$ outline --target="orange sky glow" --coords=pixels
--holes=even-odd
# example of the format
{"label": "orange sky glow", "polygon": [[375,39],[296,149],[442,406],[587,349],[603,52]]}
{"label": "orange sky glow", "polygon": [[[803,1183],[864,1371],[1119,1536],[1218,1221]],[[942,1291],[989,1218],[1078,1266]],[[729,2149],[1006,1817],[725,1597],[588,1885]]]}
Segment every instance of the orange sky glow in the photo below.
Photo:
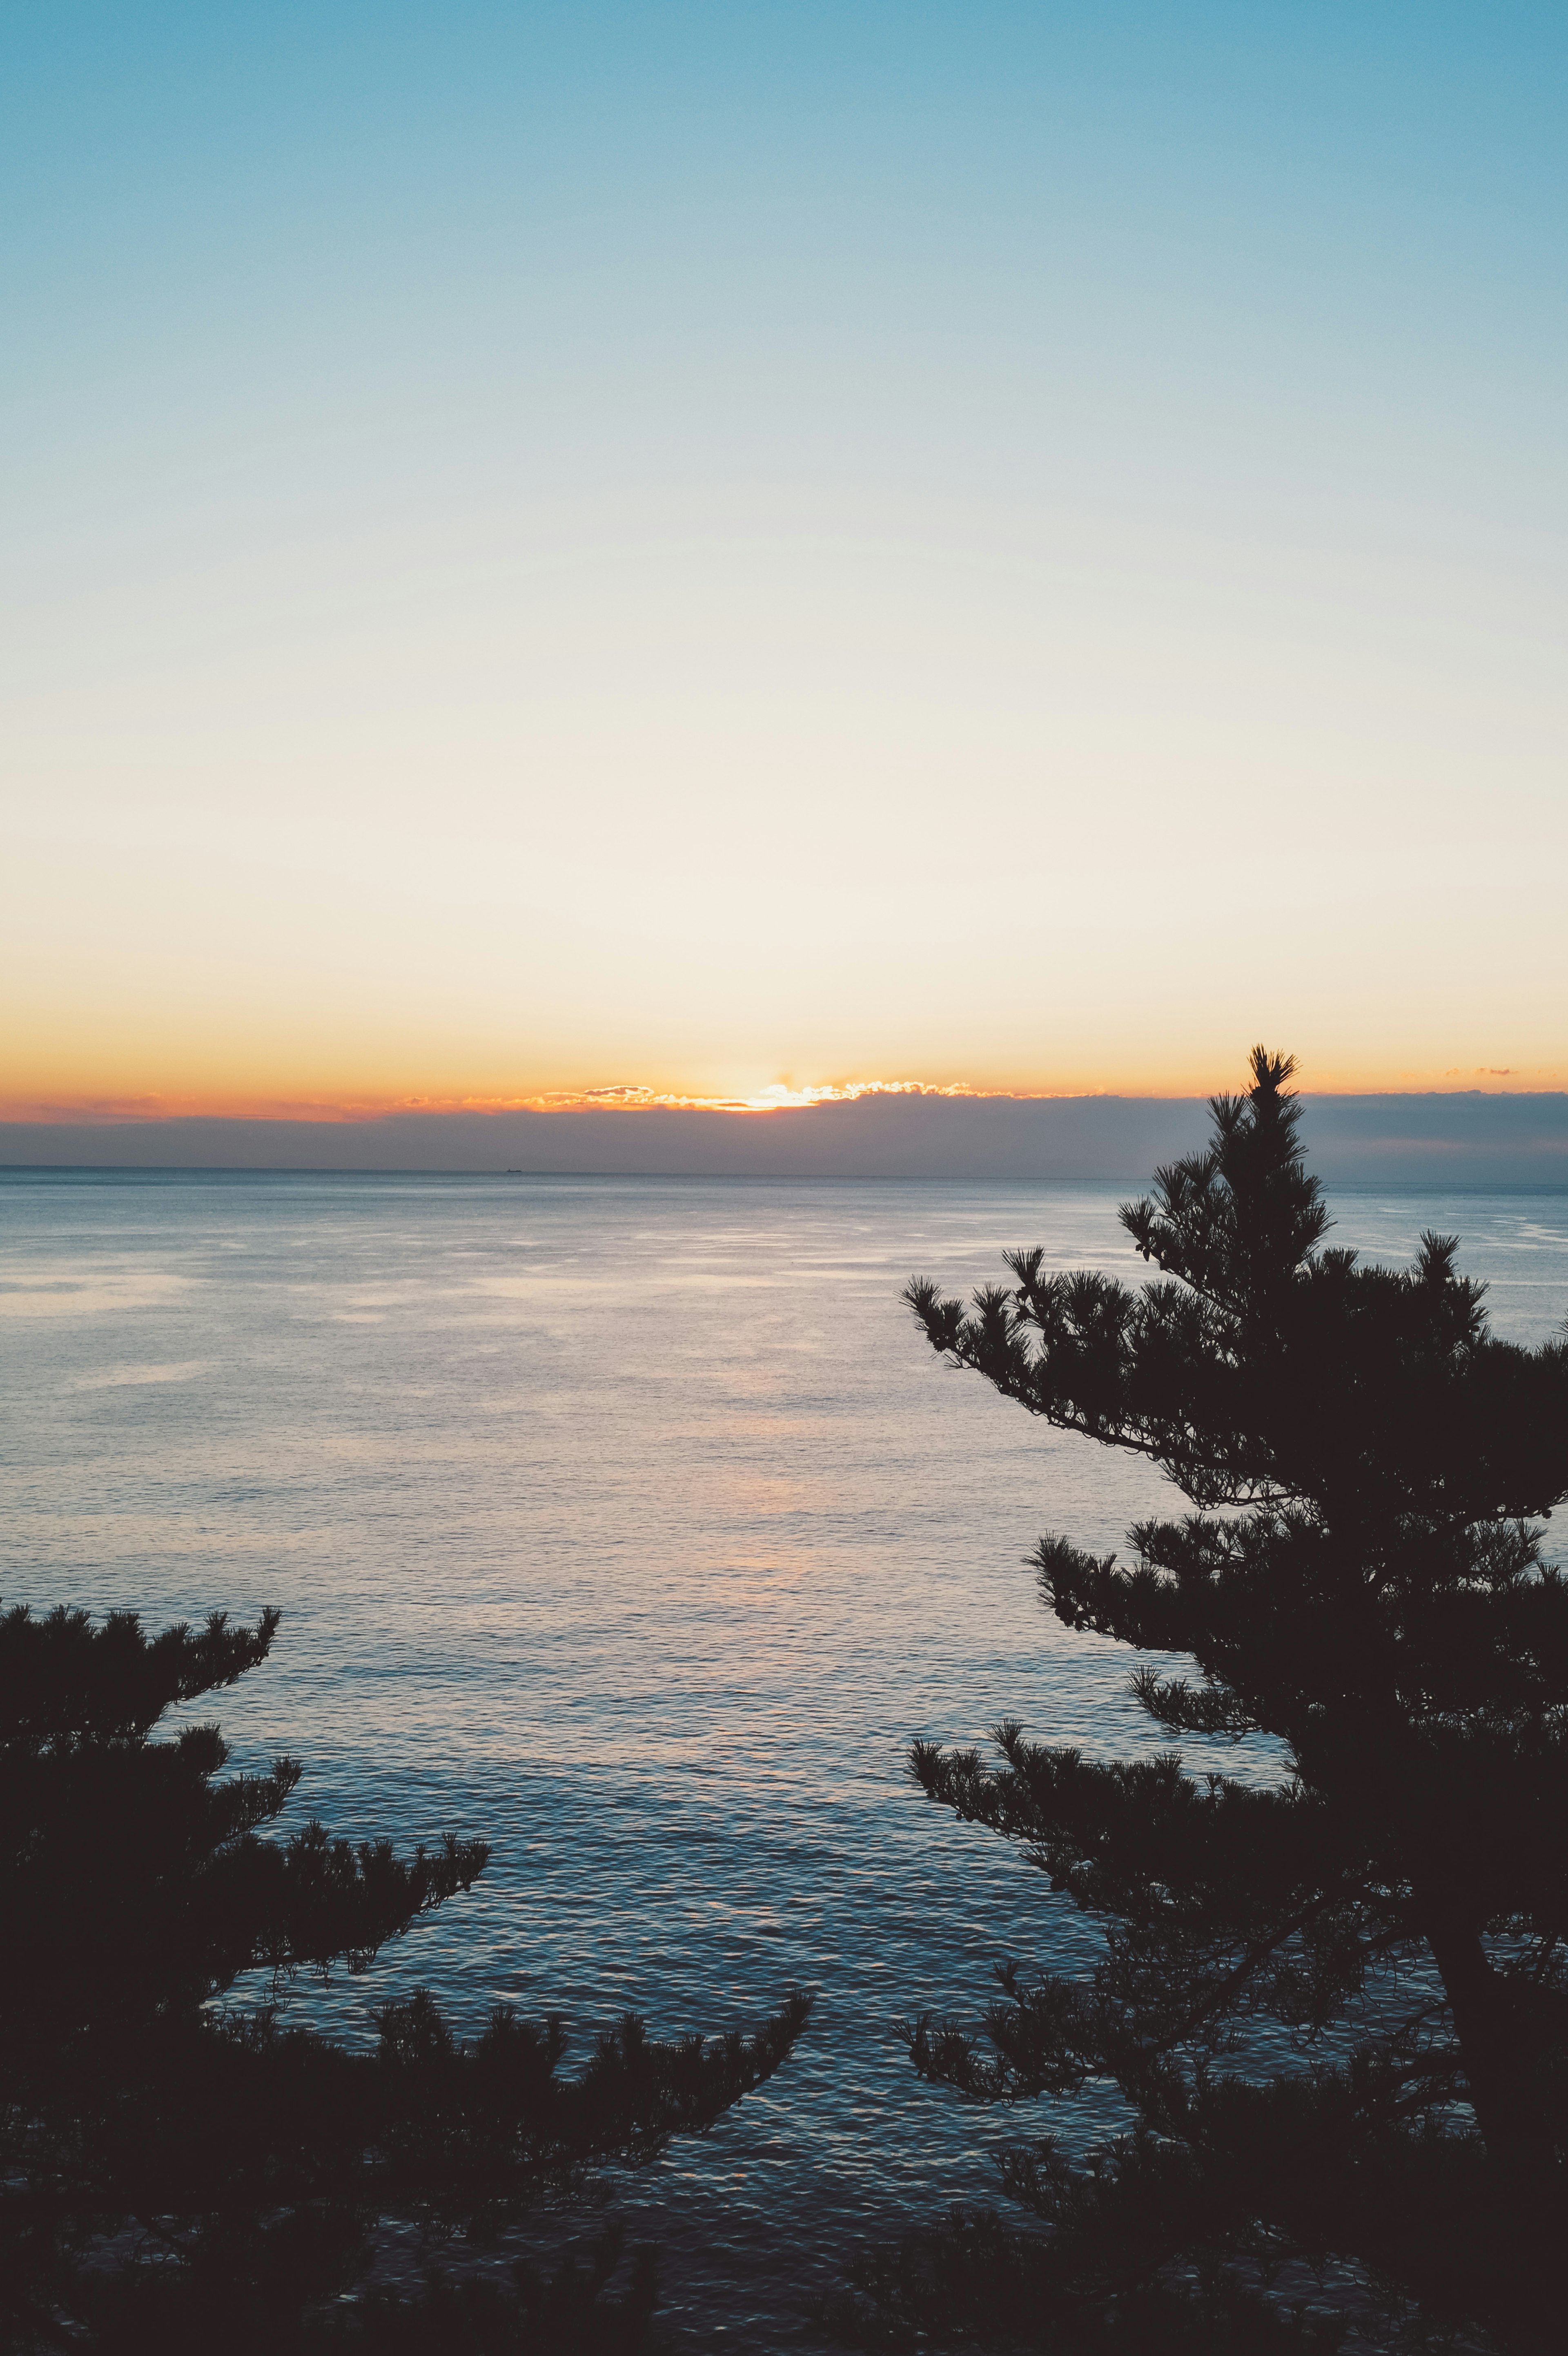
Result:
{"label": "orange sky glow", "polygon": [[[211,1118],[353,1123],[411,1111],[430,1114],[680,1109],[752,1118],[873,1096],[911,1095],[968,1098],[996,1096],[1040,1100],[1096,1095],[1161,1098],[1204,1096],[1240,1086],[1239,1067],[1205,1080],[1183,1074],[1167,1081],[1108,1087],[976,1087],[966,1083],[875,1080],[794,1087],[778,1082],[748,1094],[699,1093],[633,1085],[513,1093],[296,1095],[237,1088],[116,1094],[10,1091],[0,1096],[0,1122],[78,1125]],[[1430,1073],[1301,1075],[1303,1085],[1326,1094],[1444,1092],[1523,1093],[1561,1088],[1564,1079],[1559,1069],[1513,1070],[1485,1066]]]}
{"label": "orange sky glow", "polygon": [[[1152,12],[1147,52],[1109,30],[1091,106],[1070,98],[1061,28],[1011,11],[1034,62],[1021,79],[952,10],[955,81],[933,29],[868,44],[849,84],[730,11],[731,80],[704,33],[690,73],[616,77],[593,38],[570,70],[508,11],[498,80],[467,39],[436,39],[453,91],[436,105],[421,66],[385,116],[365,102],[359,37],[315,9],[297,56],[279,36],[181,102],[192,46],[138,30],[20,90],[0,160],[16,234],[0,658],[8,671],[0,821],[0,1120],[129,1121],[208,1113],[360,1121],[391,1110],[712,1105],[749,1118],[870,1089],[1198,1097],[1241,1084],[1254,1040],[1296,1053],[1308,1091],[1568,1089],[1559,881],[1568,866],[1568,637],[1555,217],[1539,189],[1562,145],[1474,97],[1489,36],[1450,87],[1415,97],[1423,61],[1390,33],[1391,115],[1363,91],[1364,25],[1340,67],[1306,11],[1285,79],[1264,64],[1243,105],[1241,16],[1212,56]],[[654,51],[695,37],[658,10],[642,13]]]}

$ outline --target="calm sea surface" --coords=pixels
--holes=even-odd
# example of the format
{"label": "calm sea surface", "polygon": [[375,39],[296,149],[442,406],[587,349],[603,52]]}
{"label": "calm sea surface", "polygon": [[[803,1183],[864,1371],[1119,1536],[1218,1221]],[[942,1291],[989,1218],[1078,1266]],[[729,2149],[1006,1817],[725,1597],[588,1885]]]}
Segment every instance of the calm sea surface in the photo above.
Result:
{"label": "calm sea surface", "polygon": [[[486,1835],[496,1859],[474,1894],[303,2008],[356,2037],[379,1997],[424,1981],[470,2024],[498,1998],[566,2012],[581,2038],[630,2007],[663,2031],[743,2023],[798,1980],[819,1990],[817,2015],[794,2062],[720,2126],[624,2188],[623,2212],[666,2244],[670,2315],[687,2346],[811,2344],[804,2303],[857,2238],[990,2188],[989,2151],[1057,2119],[976,2115],[914,2082],[892,2029],[901,2012],[978,2007],[1000,1955],[1086,1956],[1078,1918],[997,1843],[931,1810],[901,1776],[910,1737],[977,1740],[1000,1715],[1111,1755],[1158,1740],[1125,1697],[1127,1656],[1044,1617],[1021,1561],[1043,1528],[1108,1548],[1140,1515],[1179,1501],[1148,1470],[1046,1429],[932,1355],[896,1298],[912,1270],[965,1288],[997,1273],[1002,1246],[1041,1242],[1055,1263],[1143,1272],[1118,1231],[1114,1191],[1052,1185],[0,1173],[0,1365],[5,1599],[176,1616],[280,1604],[285,1619],[273,1657],[216,1708],[240,1764],[287,1746],[307,1763],[297,1806],[355,1836]],[[1561,1195],[1341,1195],[1335,1240],[1398,1262],[1425,1225],[1460,1233],[1502,1334],[1536,1343],[1568,1313],[1568,1199]],[[1230,1772],[1270,1772],[1260,1745],[1223,1756]]]}

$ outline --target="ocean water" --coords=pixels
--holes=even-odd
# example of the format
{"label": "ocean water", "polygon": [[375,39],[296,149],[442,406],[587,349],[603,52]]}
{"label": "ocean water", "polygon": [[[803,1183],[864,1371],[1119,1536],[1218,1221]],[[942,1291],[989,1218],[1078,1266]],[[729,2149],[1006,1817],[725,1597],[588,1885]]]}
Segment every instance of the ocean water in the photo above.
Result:
{"label": "ocean water", "polygon": [[[991,2153],[1019,2134],[1093,2129],[1093,2113],[977,2114],[914,2081],[895,2032],[901,2013],[978,2009],[1002,1956],[1083,1963],[1093,1935],[1004,1846],[932,1810],[903,1776],[909,1738],[978,1740],[1001,1715],[1109,1756],[1159,1741],[1125,1697],[1126,1655],[1047,1618],[1022,1562],[1042,1529],[1108,1548],[1137,1516],[1181,1502],[1147,1468],[1044,1427],[933,1356],[897,1299],[912,1270],[962,1289],[997,1273],[1004,1245],[1042,1243],[1052,1263],[1143,1273],[1115,1223],[1116,1190],[1042,1184],[80,1173],[0,1173],[0,1483],[6,1601],[138,1608],[152,1621],[277,1603],[285,1617],[272,1661],[213,1707],[241,1765],[287,1747],[307,1766],[295,1807],[354,1836],[483,1833],[496,1856],[478,1889],[386,1951],[368,1975],[299,1992],[302,2010],[357,2039],[380,1997],[424,1983],[472,2024],[497,1999],[566,2013],[580,2041],[629,2008],[661,2032],[744,2024],[798,1981],[818,1991],[816,2019],[792,2062],[716,2128],[614,2190],[632,2231],[663,2242],[668,2316],[683,2347],[815,2345],[808,2307],[858,2239],[991,2189]],[[1504,1335],[1536,1343],[1568,1313],[1568,1197],[1387,1193],[1339,1197],[1336,1239],[1397,1263],[1427,1225],[1459,1233]],[[1230,1772],[1273,1773],[1261,1743],[1222,1754]]]}

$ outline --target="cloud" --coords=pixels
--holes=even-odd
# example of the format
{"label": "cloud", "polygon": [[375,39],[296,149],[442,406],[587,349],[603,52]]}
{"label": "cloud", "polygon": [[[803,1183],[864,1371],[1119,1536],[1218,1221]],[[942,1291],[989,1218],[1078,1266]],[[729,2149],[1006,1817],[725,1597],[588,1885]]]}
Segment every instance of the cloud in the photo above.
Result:
{"label": "cloud", "polygon": [[[672,1101],[629,1091],[550,1108],[414,1108],[341,1121],[194,1117],[112,1123],[0,1122],[0,1164],[16,1168],[475,1172],[776,1177],[894,1177],[1094,1180],[1139,1184],[1157,1163],[1200,1144],[1209,1130],[1200,1098],[999,1097],[878,1085],[851,1091],[801,1091],[772,1107]],[[1396,1183],[1568,1187],[1568,1093],[1489,1093],[1477,1090],[1422,1094],[1307,1097],[1305,1131],[1313,1165],[1331,1184]]]}

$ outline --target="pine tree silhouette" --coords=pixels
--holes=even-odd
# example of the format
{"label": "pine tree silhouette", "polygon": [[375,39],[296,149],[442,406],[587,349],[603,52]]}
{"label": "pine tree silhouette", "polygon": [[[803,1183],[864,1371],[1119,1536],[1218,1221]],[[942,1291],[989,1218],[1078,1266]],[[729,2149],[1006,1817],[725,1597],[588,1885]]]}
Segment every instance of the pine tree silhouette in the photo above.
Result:
{"label": "pine tree silhouette", "polygon": [[100,2351],[278,2351],[322,2342],[363,2351],[623,2351],[643,2347],[653,2300],[645,2263],[623,2297],[604,2296],[619,2247],[612,2233],[589,2260],[544,2281],[523,2269],[512,2294],[486,2282],[437,2283],[428,2297],[320,2304],[355,2280],[378,2217],[416,2219],[438,2234],[485,2233],[601,2162],[651,2158],[676,2135],[700,2131],[787,2057],[810,2008],[797,1994],[752,2035],[656,2042],[633,2015],[602,2036],[579,2075],[560,2074],[568,2036],[559,2017],[534,2022],[501,2007],[473,2042],[459,2042],[426,1992],[381,2008],[376,2052],[353,2052],[284,2021],[276,2003],[232,2011],[219,2002],[242,1974],[363,1969],[381,1946],[474,1883],[488,1859],[485,1842],[447,1837],[439,1849],[400,1858],[389,1843],[334,1839],[314,1820],[283,1841],[263,1837],[300,1782],[297,1762],[220,1781],[228,1754],[215,1726],[150,1739],[167,1708],[232,1684],[267,1657],[279,1617],[145,1634],[136,1615],[13,1610],[0,1620],[0,2327],[16,2348],[83,2345]]}
{"label": "pine tree silhouette", "polygon": [[[959,2219],[866,2269],[871,2330],[976,2324],[1054,2348],[1249,2349],[1317,2342],[1325,2332],[1269,2305],[1260,2267],[1287,2256],[1360,2263],[1413,2324],[1479,2326],[1520,2356],[1568,2345],[1562,2275],[1568,2232],[1568,1585],[1543,1558],[1541,1519],[1568,1495],[1568,1345],[1520,1349],[1489,1333],[1479,1286],[1456,1272],[1456,1240],[1427,1234],[1411,1269],[1393,1272],[1323,1244],[1330,1220],[1301,1152],[1292,1062],[1254,1049],[1249,1093],[1214,1100],[1210,1148],[1167,1168],[1121,1221],[1159,1278],[1134,1290],[1098,1273],[1050,1274],[1040,1249],[1008,1254],[1012,1284],[981,1289],[967,1308],[917,1279],[905,1295],[935,1350],[1055,1426],[1149,1458],[1197,1510],[1131,1531],[1129,1562],[1044,1539],[1036,1562],[1043,1600],[1065,1625],[1197,1664],[1196,1677],[1147,1665],[1131,1679],[1136,1701],[1173,1737],[1278,1739],[1286,1761],[1278,1786],[1184,1772],[1178,1753],[1108,1764],[997,1728],[997,1757],[916,1744],[911,1769],[931,1799],[1004,1836],[1104,1929],[1103,1958],[1087,1981],[1008,1969],[980,2033],[926,2016],[907,2031],[916,2068],[975,2101],[1007,2101],[1112,2084],[1132,2104],[1137,2125],[1081,2169],[1048,2140],[1013,2154],[1005,2185],[1049,2230],[1021,2241],[985,2216]],[[1271,2026],[1299,2050],[1296,2069],[1248,2067],[1246,2040]]]}

